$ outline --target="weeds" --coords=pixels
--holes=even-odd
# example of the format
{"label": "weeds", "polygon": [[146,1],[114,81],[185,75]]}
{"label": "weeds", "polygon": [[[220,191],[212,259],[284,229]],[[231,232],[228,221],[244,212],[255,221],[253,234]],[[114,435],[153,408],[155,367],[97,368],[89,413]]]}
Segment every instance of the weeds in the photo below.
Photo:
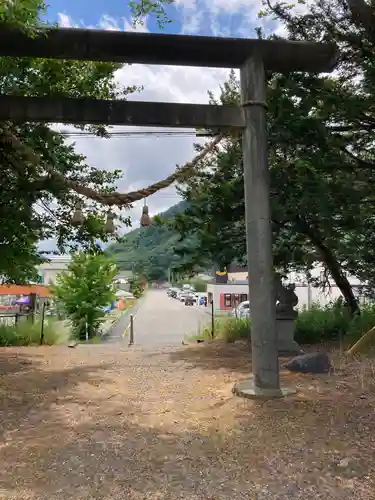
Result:
{"label": "weeds", "polygon": [[[40,344],[41,334],[41,327],[42,327],[40,319],[37,319],[33,322],[27,319],[23,319],[15,325],[0,325],[0,346],[25,346],[29,345]],[[60,344],[67,340],[68,335],[60,323],[54,320],[48,319],[44,320],[43,339],[43,344],[49,345]]]}
{"label": "weeds", "polygon": [[[351,319],[348,309],[338,302],[334,302],[326,306],[322,307],[315,303],[310,309],[304,309],[300,311],[296,321],[295,340],[300,344],[315,344],[340,341],[347,345],[353,344],[365,333],[375,325],[375,306],[366,306],[362,308],[361,315]],[[215,319],[215,338],[229,342],[233,342],[237,340],[245,340],[250,339],[251,333],[251,320],[232,317],[221,317]],[[211,325],[189,338],[190,340],[207,339],[211,339]]]}

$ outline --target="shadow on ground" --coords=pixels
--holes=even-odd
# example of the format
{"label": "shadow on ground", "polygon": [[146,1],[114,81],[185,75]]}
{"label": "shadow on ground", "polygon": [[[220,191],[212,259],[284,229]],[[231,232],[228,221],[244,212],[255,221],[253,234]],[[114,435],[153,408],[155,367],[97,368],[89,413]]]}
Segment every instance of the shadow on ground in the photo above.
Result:
{"label": "shadow on ground", "polygon": [[[172,390],[165,395],[166,401],[157,394],[158,364],[153,365],[143,372],[142,363],[150,358],[135,354],[130,361],[121,353],[122,364],[90,361],[79,365],[78,350],[73,352],[78,365],[57,370],[50,364],[46,366],[44,358],[29,350],[27,355],[8,356],[10,352],[0,352],[0,366],[11,367],[1,378],[1,422],[4,434],[0,449],[0,498],[37,500],[173,500],[242,500],[252,498],[259,500],[359,499],[370,500],[373,496],[374,463],[371,458],[375,444],[372,431],[373,400],[359,398],[356,392],[348,392],[348,402],[340,395],[340,406],[326,389],[319,398],[292,398],[262,403],[257,403],[226,397],[224,402],[215,392],[221,390],[223,377],[215,387],[212,381],[209,400],[188,401],[180,387],[173,391],[174,378],[171,368],[162,373],[170,379],[161,381]],[[198,362],[190,348],[169,354],[171,361],[183,361],[195,367],[209,360],[211,370],[221,369],[224,363],[199,346],[200,356],[204,351],[207,357]],[[238,367],[238,346],[229,346],[230,355],[225,361],[229,376],[233,366]],[[338,462],[350,457],[350,466],[339,467]],[[242,370],[248,371],[245,353]],[[185,375],[187,388],[190,382],[188,370]],[[139,379],[135,385],[133,379],[135,372]],[[59,352],[69,360],[66,350]]]}
{"label": "shadow on ground", "polygon": [[214,342],[207,342],[194,344],[190,344],[184,347],[173,350],[169,350],[165,352],[165,356],[169,361],[182,363],[189,368],[198,368],[215,371],[220,369],[233,371],[245,374],[251,373],[251,354],[249,345],[245,342],[235,343],[228,343],[216,341]]}
{"label": "shadow on ground", "polygon": [[40,354],[35,353],[32,357],[28,355],[20,353],[19,350],[11,348],[0,348],[0,377],[6,374],[14,373],[18,373],[26,371],[30,371],[30,366],[33,365],[34,367],[39,364],[44,357]]}
{"label": "shadow on ground", "polygon": [[0,420],[1,428],[0,437],[3,438],[6,433],[21,428],[25,425],[39,425],[43,421],[44,415],[49,413],[53,405],[63,402],[68,395],[70,390],[76,386],[85,382],[91,384],[99,384],[102,379],[102,372],[113,366],[109,364],[102,364],[98,366],[79,366],[68,368],[64,371],[51,369],[45,370],[45,356],[37,352],[38,348],[31,348],[24,354],[17,348],[6,348],[0,350]]}
{"label": "shadow on ground", "polygon": [[[233,343],[229,343],[217,340],[199,343],[191,343],[179,348],[166,350],[164,353],[166,359],[174,363],[180,363],[187,368],[195,369],[196,368],[213,371],[222,370],[247,374],[251,373],[251,349],[249,343],[245,341],[237,341]],[[329,352],[337,346],[323,345],[304,345],[303,348],[306,352],[317,351]],[[281,368],[292,356],[279,358]],[[154,354],[159,356],[159,352]]]}

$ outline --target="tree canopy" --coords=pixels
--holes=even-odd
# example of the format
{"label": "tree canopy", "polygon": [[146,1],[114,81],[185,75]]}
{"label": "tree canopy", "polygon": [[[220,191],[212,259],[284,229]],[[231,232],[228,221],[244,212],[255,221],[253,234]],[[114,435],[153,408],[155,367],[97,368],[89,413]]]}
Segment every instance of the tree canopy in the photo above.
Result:
{"label": "tree canopy", "polygon": [[54,295],[58,301],[62,304],[67,315],[73,326],[73,333],[75,337],[81,340],[85,340],[86,334],[90,339],[97,334],[101,322],[104,315],[104,307],[109,305],[115,298],[114,279],[116,275],[117,271],[116,265],[109,259],[101,254],[89,254],[81,252],[74,255],[72,260],[68,267],[67,271],[60,274],[57,278],[56,284],[53,288]]}
{"label": "tree canopy", "polygon": [[[135,229],[124,236],[121,241],[113,243],[106,249],[105,253],[113,259],[120,270],[128,270],[145,278],[150,281],[156,281],[168,278],[169,272],[178,267],[181,263],[181,258],[175,254],[174,247],[178,239],[178,234],[169,229],[167,225],[160,226],[155,222],[149,227]],[[186,207],[185,203],[181,202],[158,216],[164,221],[171,221],[177,213],[183,212]]]}
{"label": "tree canopy", "polygon": [[[335,41],[342,50],[337,71],[331,76],[300,73],[268,75],[268,116],[275,265],[284,270],[299,269],[308,272],[316,261],[323,262],[328,272],[340,288],[353,313],[358,307],[346,274],[353,274],[373,287],[375,282],[373,238],[375,221],[373,192],[374,174],[374,80],[375,76],[374,45],[374,7],[362,0],[315,0],[304,4],[304,12],[298,13],[289,4],[265,0],[262,16],[271,16],[282,22],[288,38],[292,40]],[[96,250],[96,238],[104,240],[108,237],[104,230],[105,207],[71,189],[61,178],[76,181],[79,185],[106,192],[112,192],[120,173],[90,168],[58,132],[45,125],[0,123],[0,142],[1,184],[4,194],[1,204],[0,220],[3,230],[0,242],[0,273],[6,280],[27,279],[38,259],[37,242],[45,237],[56,237],[61,251],[79,246]],[[222,266],[234,260],[246,261],[241,148],[238,137],[229,136],[224,143],[202,160],[196,175],[184,180],[181,191],[189,207],[184,215],[177,216],[174,227],[181,239],[175,250],[183,256],[183,268],[191,269],[213,263]],[[114,77],[116,64],[16,58],[0,58],[0,92],[23,95],[46,95],[85,96],[101,98],[125,98],[136,88],[119,88]],[[0,6],[0,21],[14,24],[32,32],[39,23],[44,3],[39,0],[21,0]],[[161,24],[168,21],[164,7],[172,0],[156,1],[130,2],[136,23],[152,11]],[[233,73],[223,87],[220,99],[222,103],[239,102],[238,83]],[[86,217],[84,223],[77,228],[71,224],[73,212],[79,202]],[[106,130],[102,127],[90,127],[94,133],[105,136]]]}
{"label": "tree canopy", "polygon": [[[108,238],[104,225],[107,208],[100,204],[76,192],[61,179],[71,180],[82,186],[106,193],[113,192],[122,172],[90,167],[83,156],[76,153],[74,146],[67,143],[63,135],[47,125],[27,123],[21,125],[10,123],[0,123],[0,184],[3,195],[0,202],[0,222],[2,230],[0,240],[0,274],[2,281],[22,282],[34,277],[36,263],[41,260],[37,247],[39,241],[48,238],[55,238],[61,253],[75,249],[98,250],[97,240],[106,242]],[[134,87],[121,87],[115,79],[115,71],[121,66],[111,63],[68,61],[62,60],[0,57],[0,93],[29,96],[45,96],[88,97],[102,99],[124,99],[131,93],[138,90]],[[0,2],[0,23],[5,23],[24,29],[32,36],[35,30],[42,25],[41,16],[46,7],[42,0],[22,0],[15,2]],[[130,2],[135,22],[141,22],[145,15],[153,13],[161,24],[167,21],[164,6],[169,0],[143,0]],[[85,216],[84,223],[77,227],[72,224],[72,215],[78,205]],[[106,136],[106,129],[102,126],[81,126],[100,136]],[[123,216],[119,218],[122,224],[129,225],[129,218]]]}
{"label": "tree canopy", "polygon": [[[269,158],[271,175],[271,195],[275,266],[285,271],[302,270],[309,273],[315,263],[321,262],[342,292],[353,313],[359,308],[347,278],[348,274],[356,276],[373,287],[375,283],[373,268],[374,198],[374,92],[375,63],[373,57],[375,39],[360,11],[354,9],[354,2],[316,0],[307,4],[304,14],[296,14],[292,8],[282,4],[272,7],[271,2],[266,2],[267,10],[260,15],[273,15],[283,22],[290,40],[336,41],[342,51],[337,71],[331,76],[297,73],[268,75],[267,101],[268,107]],[[229,136],[226,141],[180,189],[189,206],[186,212],[176,217],[175,228],[180,233],[181,251],[186,252],[182,244],[193,236],[198,237],[199,245],[190,251],[190,267],[202,262],[202,257],[223,266],[234,260],[246,261],[242,154],[240,140]],[[222,103],[239,102],[239,85],[233,73],[222,89],[220,99]]]}

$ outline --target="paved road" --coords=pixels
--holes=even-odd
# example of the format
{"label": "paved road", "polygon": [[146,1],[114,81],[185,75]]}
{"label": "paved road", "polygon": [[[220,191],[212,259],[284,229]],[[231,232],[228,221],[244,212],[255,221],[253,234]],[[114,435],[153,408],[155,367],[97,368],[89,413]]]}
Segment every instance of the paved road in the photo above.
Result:
{"label": "paved road", "polygon": [[[168,297],[165,290],[150,290],[146,294],[139,302],[137,310],[133,311],[134,317],[134,343],[144,348],[152,348],[162,346],[175,345],[180,344],[186,335],[192,334],[196,333],[199,329],[210,323],[211,319],[206,308],[191,306],[187,306],[175,299]],[[129,324],[129,315],[124,315],[114,327],[109,337],[111,342],[120,342],[124,331]]]}
{"label": "paved road", "polygon": [[123,343],[124,341],[128,342],[127,338],[124,339],[124,331],[128,328],[130,321],[130,314],[136,315],[141,305],[144,298],[141,298],[138,302],[133,308],[123,314],[120,318],[111,328],[109,332],[105,338],[105,343]]}

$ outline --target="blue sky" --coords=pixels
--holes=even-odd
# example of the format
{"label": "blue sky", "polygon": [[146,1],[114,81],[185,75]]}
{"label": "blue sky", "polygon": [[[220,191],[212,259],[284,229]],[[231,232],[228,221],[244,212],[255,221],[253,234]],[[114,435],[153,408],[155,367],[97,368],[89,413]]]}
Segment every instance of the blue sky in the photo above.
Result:
{"label": "blue sky", "polygon": [[[170,175],[177,165],[182,165],[194,157],[194,143],[199,142],[193,134],[189,137],[179,137],[115,138],[107,139],[78,137],[75,141],[76,150],[87,157],[87,164],[109,170],[120,169],[124,175],[118,184],[118,191],[125,192],[143,188]],[[163,31],[167,33],[224,36],[255,37],[255,28],[261,24],[268,34],[280,28],[272,22],[258,19],[257,15],[262,6],[262,0],[175,0],[175,4],[168,8],[169,17],[173,22],[166,25]],[[142,92],[129,98],[138,100],[176,102],[208,103],[208,90],[218,94],[220,86],[228,77],[229,69],[173,67],[167,66],[151,66],[134,64],[123,66],[116,74],[116,79],[119,85],[135,85],[145,87]],[[50,0],[50,6],[47,11],[47,19],[66,27],[85,27],[107,29],[132,30],[128,0]],[[147,200],[151,215],[158,213],[181,201],[173,186],[153,195]],[[135,204],[130,213],[134,227],[138,227],[142,201]],[[160,31],[152,16],[138,30],[155,32]],[[42,243],[42,248],[51,249],[51,242]],[[115,127],[122,130],[130,130],[124,127]]]}
{"label": "blue sky", "polygon": [[[175,3],[166,7],[168,15],[172,22],[164,26],[162,31],[166,33],[185,33],[205,35],[250,37],[255,36],[254,26],[262,24],[267,32],[274,31],[276,24],[271,20],[257,20],[257,14],[261,8],[261,0],[176,0]],[[131,13],[128,0],[50,0],[46,18],[52,22],[61,22],[61,15],[69,17],[75,25],[83,26],[100,27],[102,19],[111,19],[123,30],[124,20],[130,23]],[[149,31],[154,32],[161,31],[155,20],[152,16],[145,21]]]}
{"label": "blue sky", "polygon": [[[97,26],[103,16],[107,16],[120,22],[123,19],[131,20],[131,13],[128,0],[112,0],[106,2],[102,0],[79,0],[52,0],[47,12],[47,18],[54,22],[58,22],[60,13],[67,15],[71,18],[78,24]],[[168,11],[174,22],[165,26],[164,31],[168,33],[180,33],[182,26],[181,17],[178,13],[178,9],[174,6],[168,6]],[[156,32],[160,31],[157,24],[154,19],[149,19],[147,24],[151,32]]]}

